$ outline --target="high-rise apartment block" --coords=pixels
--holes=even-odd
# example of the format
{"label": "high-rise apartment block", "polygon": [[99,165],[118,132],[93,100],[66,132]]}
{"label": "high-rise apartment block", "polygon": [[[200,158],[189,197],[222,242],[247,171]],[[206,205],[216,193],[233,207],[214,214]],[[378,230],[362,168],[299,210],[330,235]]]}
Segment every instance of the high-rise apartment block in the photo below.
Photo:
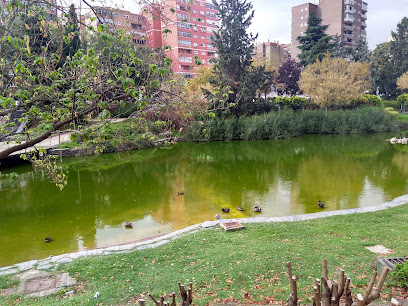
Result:
{"label": "high-rise apartment block", "polygon": [[[81,16],[81,20],[83,24],[96,26],[101,23],[113,28],[124,28],[126,34],[130,36],[133,42],[138,45],[146,45],[146,21],[144,16],[140,14],[136,14],[131,12],[127,10],[123,10],[114,8],[102,7],[93,7],[93,9],[87,9],[85,13]],[[95,17],[93,21],[91,21],[91,17]]]}
{"label": "high-rise apartment block", "polygon": [[197,66],[196,61],[200,61],[204,65],[208,65],[210,60],[218,56],[217,51],[211,40],[213,32],[218,30],[219,20],[217,16],[218,11],[215,8],[212,2],[204,0],[165,0],[162,5],[150,6],[146,11],[146,34],[147,46],[154,48],[165,45],[171,47],[167,52],[167,56],[172,59],[172,68],[175,73],[189,79],[194,77]]}
{"label": "high-rise apartment block", "polygon": [[303,35],[307,28],[307,22],[310,15],[313,14],[322,19],[322,25],[329,25],[327,32],[328,35],[339,35],[345,46],[355,46],[358,40],[361,39],[365,40],[366,38],[367,3],[361,0],[320,0],[317,4],[307,3],[292,7],[292,48],[291,53],[293,58],[297,58],[300,53],[297,37]]}
{"label": "high-rise apartment block", "polygon": [[284,62],[291,57],[290,52],[290,44],[281,44],[277,42],[271,42],[267,41],[269,42],[264,42],[255,44],[254,49],[254,53],[253,58],[254,62],[262,63],[267,65],[266,66],[270,65],[274,66],[278,66]]}

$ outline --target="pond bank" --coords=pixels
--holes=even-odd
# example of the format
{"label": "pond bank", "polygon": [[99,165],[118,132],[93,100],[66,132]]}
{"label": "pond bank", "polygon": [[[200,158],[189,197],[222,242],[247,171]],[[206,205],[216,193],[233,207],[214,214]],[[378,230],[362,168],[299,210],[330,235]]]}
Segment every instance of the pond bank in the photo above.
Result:
{"label": "pond bank", "polygon": [[[56,256],[50,255],[49,258],[41,260],[33,260],[16,264],[14,265],[0,268],[0,275],[16,274],[25,271],[35,268],[39,270],[55,270],[59,264],[69,263],[79,258],[89,256],[95,256],[126,253],[133,251],[158,247],[171,241],[189,234],[205,229],[217,226],[219,221],[205,221],[205,222],[184,228],[180,230],[148,240],[110,247],[64,254]],[[334,211],[324,211],[316,213],[279,217],[257,217],[237,219],[222,219],[220,223],[228,220],[236,220],[242,223],[263,223],[286,222],[302,221],[335,216],[379,211],[398,206],[408,203],[408,194],[396,198],[390,201],[377,206],[357,208]]]}

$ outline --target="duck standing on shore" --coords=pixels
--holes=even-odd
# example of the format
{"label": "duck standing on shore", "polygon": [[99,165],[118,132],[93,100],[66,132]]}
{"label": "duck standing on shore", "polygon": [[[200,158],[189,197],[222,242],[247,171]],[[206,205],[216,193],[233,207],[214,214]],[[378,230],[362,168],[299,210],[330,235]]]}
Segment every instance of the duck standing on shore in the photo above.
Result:
{"label": "duck standing on shore", "polygon": [[126,229],[130,229],[134,227],[133,226],[131,222],[127,222],[127,220],[124,224],[124,226]]}

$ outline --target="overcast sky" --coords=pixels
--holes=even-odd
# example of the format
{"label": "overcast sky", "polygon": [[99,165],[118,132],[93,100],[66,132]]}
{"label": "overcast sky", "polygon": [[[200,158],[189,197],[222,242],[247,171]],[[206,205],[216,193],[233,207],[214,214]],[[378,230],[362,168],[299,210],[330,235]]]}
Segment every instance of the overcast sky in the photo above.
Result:
{"label": "overcast sky", "polygon": [[[291,7],[307,2],[303,0],[251,0],[255,11],[255,16],[250,31],[254,33],[259,33],[258,42],[267,41],[278,41],[281,43],[290,43],[291,35]],[[387,41],[392,30],[395,30],[397,25],[403,17],[408,17],[408,0],[364,0],[368,3],[367,24],[367,30],[368,42],[370,49],[374,49],[377,44]],[[137,12],[136,4],[138,0],[105,0],[105,4],[115,3],[124,8]],[[311,0],[310,2],[315,3],[319,0]]]}

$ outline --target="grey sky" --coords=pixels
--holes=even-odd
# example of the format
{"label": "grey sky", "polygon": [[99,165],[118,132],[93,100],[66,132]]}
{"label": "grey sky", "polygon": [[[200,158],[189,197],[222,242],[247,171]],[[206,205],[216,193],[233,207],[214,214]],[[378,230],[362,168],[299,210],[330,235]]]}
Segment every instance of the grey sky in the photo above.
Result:
{"label": "grey sky", "polygon": [[[250,31],[254,33],[259,33],[258,41],[278,41],[281,43],[290,43],[291,35],[291,7],[308,2],[316,3],[318,0],[251,0],[255,11],[255,16]],[[368,42],[370,49],[374,49],[377,44],[387,41],[392,30],[395,30],[397,25],[403,17],[408,17],[408,0],[364,0],[368,3],[367,24],[367,30]],[[119,6],[136,12],[140,10],[136,6],[137,0],[102,0],[106,5],[111,6],[119,5]]]}
{"label": "grey sky", "polygon": [[[316,1],[288,0],[281,1],[279,0],[252,0],[255,12],[255,16],[250,31],[259,33],[258,41],[278,41],[281,43],[290,43],[291,35],[291,7],[308,2],[314,3]],[[377,44],[387,41],[391,31],[395,31],[397,25],[403,17],[408,17],[408,0],[364,0],[368,3],[367,24],[367,38],[370,49],[374,49]]]}

